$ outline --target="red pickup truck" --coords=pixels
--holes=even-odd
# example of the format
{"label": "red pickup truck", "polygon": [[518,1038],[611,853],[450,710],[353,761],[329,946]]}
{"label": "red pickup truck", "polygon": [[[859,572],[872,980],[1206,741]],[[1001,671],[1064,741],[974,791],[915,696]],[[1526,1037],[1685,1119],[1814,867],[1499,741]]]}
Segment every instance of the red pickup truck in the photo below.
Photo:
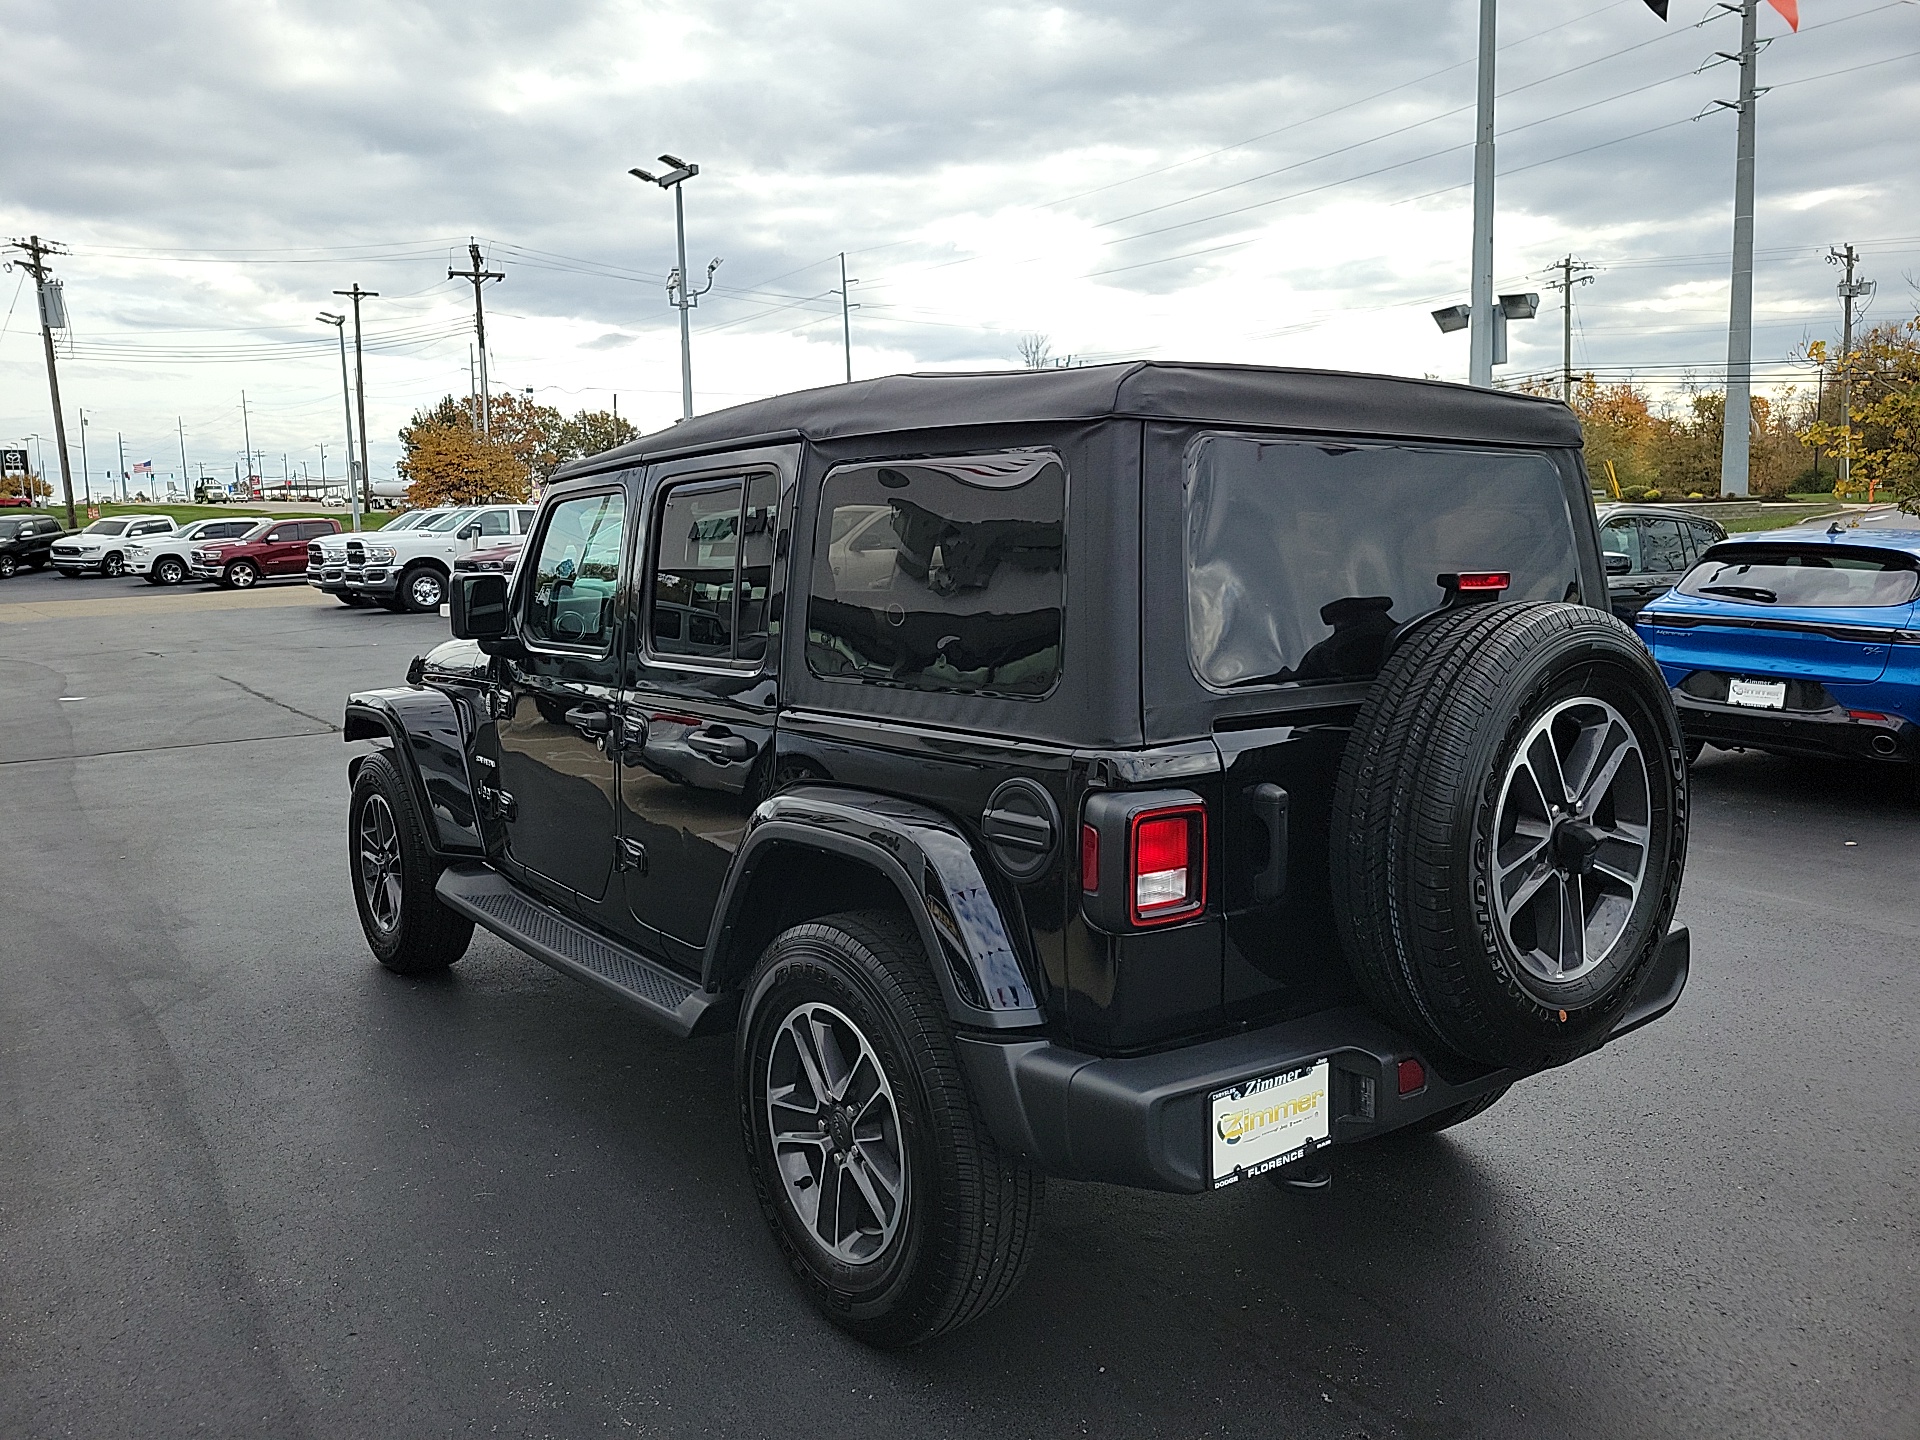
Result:
{"label": "red pickup truck", "polygon": [[306,578],[308,542],[340,532],[339,521],[329,518],[300,518],[265,521],[241,537],[197,546],[189,554],[189,566],[193,578],[232,588],[249,588],[267,579]]}

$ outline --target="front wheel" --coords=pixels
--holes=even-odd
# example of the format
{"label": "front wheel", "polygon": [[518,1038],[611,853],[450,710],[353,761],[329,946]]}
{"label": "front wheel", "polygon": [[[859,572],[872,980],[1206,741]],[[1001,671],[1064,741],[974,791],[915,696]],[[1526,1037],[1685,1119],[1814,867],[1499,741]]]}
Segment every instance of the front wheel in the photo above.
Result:
{"label": "front wheel", "polygon": [[434,863],[407,785],[389,755],[370,755],[355,777],[349,808],[349,860],[356,905],[369,946],[381,964],[399,973],[413,975],[443,971],[463,956],[471,941],[473,922],[442,904],[434,890],[440,867]]}
{"label": "front wheel", "polygon": [[1043,1179],[1000,1152],[984,1129],[964,1080],[941,998],[916,931],[899,916],[861,912],[794,927],[774,939],[749,980],[736,1054],[742,1128],[756,1194],[772,1234],[805,1293],[830,1321],[863,1341],[884,1348],[909,1348],[975,1319],[1011,1294],[1024,1268],[1043,1191]]}
{"label": "front wheel", "polygon": [[102,559],[101,566],[101,573],[104,578],[120,578],[125,572],[125,564],[123,556],[117,552],[111,552]]}
{"label": "front wheel", "polygon": [[250,561],[242,560],[231,563],[224,571],[223,582],[228,588],[245,589],[252,588],[260,580],[260,570]]}
{"label": "front wheel", "polygon": [[18,565],[16,557],[10,554],[0,554],[0,579],[10,579],[17,573]]}

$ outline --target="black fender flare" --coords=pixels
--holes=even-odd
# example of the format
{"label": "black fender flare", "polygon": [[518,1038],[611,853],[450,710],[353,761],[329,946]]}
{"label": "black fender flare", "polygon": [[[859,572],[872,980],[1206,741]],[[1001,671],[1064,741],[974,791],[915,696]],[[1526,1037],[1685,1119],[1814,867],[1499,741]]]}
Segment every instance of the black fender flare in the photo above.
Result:
{"label": "black fender flare", "polygon": [[740,976],[726,974],[756,868],[784,848],[797,847],[847,858],[873,869],[894,887],[918,930],[953,1020],[958,1026],[999,1030],[1038,1026],[1046,1021],[1014,943],[1014,936],[966,835],[949,818],[928,807],[894,797],[837,787],[806,785],[785,790],[755,808],[719,899],[706,949],[704,976],[708,989],[722,988]]}
{"label": "black fender flare", "polygon": [[[482,856],[487,853],[466,756],[469,727],[456,699],[433,688],[398,688],[350,694],[346,704],[343,732],[345,741],[386,741],[424,817],[430,818],[429,838],[438,854],[445,856]],[[349,762],[349,778],[356,776],[366,757],[362,754]]]}

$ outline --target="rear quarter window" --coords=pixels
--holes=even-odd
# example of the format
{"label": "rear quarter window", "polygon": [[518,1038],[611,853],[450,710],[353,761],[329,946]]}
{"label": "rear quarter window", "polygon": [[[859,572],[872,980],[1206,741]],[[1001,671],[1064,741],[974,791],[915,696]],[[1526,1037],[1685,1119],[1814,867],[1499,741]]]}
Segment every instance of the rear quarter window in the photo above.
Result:
{"label": "rear quarter window", "polygon": [[807,664],[814,675],[925,690],[1036,699],[1051,692],[1060,674],[1065,600],[1066,472],[1051,452],[1018,452],[850,466],[833,472],[825,481],[816,537],[806,633]]}
{"label": "rear quarter window", "polygon": [[1443,603],[1442,574],[1486,570],[1510,572],[1505,600],[1580,600],[1578,552],[1560,471],[1545,453],[1371,442],[1283,440],[1214,434],[1200,437],[1189,447],[1184,475],[1188,633],[1191,664],[1201,682],[1215,689],[1367,678],[1377,672],[1391,631]]}

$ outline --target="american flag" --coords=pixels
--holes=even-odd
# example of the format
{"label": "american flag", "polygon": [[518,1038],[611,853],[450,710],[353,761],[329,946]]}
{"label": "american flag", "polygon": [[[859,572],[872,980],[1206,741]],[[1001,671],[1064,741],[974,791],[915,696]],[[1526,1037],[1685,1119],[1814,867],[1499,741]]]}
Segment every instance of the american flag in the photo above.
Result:
{"label": "american flag", "polygon": [[147,461],[138,462],[132,466],[132,473],[136,474],[147,473],[151,473],[153,469],[152,461]]}

